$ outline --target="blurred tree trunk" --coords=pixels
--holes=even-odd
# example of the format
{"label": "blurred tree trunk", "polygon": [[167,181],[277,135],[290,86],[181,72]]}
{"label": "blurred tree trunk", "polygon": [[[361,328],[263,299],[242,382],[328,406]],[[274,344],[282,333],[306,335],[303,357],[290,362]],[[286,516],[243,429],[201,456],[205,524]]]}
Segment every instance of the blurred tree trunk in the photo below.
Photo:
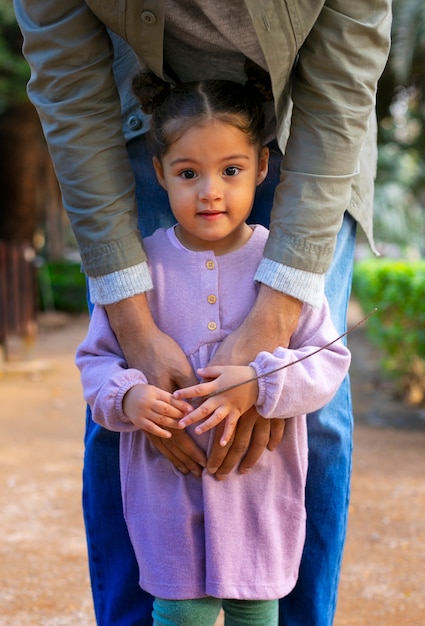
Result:
{"label": "blurred tree trunk", "polygon": [[0,239],[7,241],[25,242],[32,245],[34,234],[39,223],[46,195],[46,184],[52,186],[49,174],[52,167],[36,111],[30,103],[26,102],[15,105],[6,111],[0,118],[0,179],[1,199],[0,222]]}
{"label": "blurred tree trunk", "polygon": [[52,206],[60,207],[58,187],[37,114],[33,106],[28,102],[13,105],[0,116],[0,329],[0,342],[3,346],[7,360],[24,357],[23,348],[32,343],[36,332],[37,297],[37,284],[34,260],[36,255],[34,247],[34,236],[42,218]]}

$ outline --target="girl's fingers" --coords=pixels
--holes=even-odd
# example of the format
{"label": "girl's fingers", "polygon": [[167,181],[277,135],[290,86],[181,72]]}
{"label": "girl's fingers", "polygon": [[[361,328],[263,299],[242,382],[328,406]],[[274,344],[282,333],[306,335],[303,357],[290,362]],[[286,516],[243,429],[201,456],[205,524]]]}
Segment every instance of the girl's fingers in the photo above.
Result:
{"label": "girl's fingers", "polygon": [[190,398],[201,398],[207,396],[216,390],[216,385],[210,381],[206,383],[200,383],[196,385],[182,389],[177,390],[173,392],[173,396],[175,399]]}
{"label": "girl's fingers", "polygon": [[201,398],[209,395],[209,394],[217,391],[216,379],[222,372],[221,368],[216,366],[214,367],[201,368],[196,371],[200,376],[206,379],[210,379],[192,386],[177,390],[172,394],[176,398]]}
{"label": "girl's fingers", "polygon": [[187,403],[176,401],[173,403],[167,401],[157,400],[152,405],[152,413],[169,418],[177,420],[185,416],[188,412],[192,410],[192,406]]}
{"label": "girl's fingers", "polygon": [[208,400],[192,411],[189,414],[183,417],[178,423],[178,428],[185,428],[190,425],[208,418],[211,414],[217,407],[215,403]]}
{"label": "girl's fingers", "polygon": [[219,424],[228,417],[229,413],[225,407],[218,407],[214,412],[209,418],[195,428],[195,432],[198,434],[201,434],[213,428]]}
{"label": "girl's fingers", "polygon": [[172,396],[170,396],[169,401],[169,405],[173,407],[179,411],[181,413],[185,415],[193,410],[193,406],[187,402],[184,401],[176,398]]}
{"label": "girl's fingers", "polygon": [[144,418],[141,422],[141,428],[147,433],[157,436],[161,438],[169,439],[173,435],[169,431],[164,429],[159,426],[154,422],[148,419]]}
{"label": "girl's fingers", "polygon": [[225,447],[229,442],[232,438],[237,424],[240,416],[239,412],[235,410],[232,410],[227,417],[224,423],[224,429],[223,434],[220,439],[220,446]]}
{"label": "girl's fingers", "polygon": [[224,422],[224,428],[222,436],[220,438],[220,446],[225,447],[232,438],[237,423],[241,413],[235,409],[229,411],[223,407],[219,407],[209,418],[195,428],[196,434],[201,434],[217,426],[222,422]]}
{"label": "girl's fingers", "polygon": [[138,426],[147,432],[162,437],[170,438],[171,434],[166,429],[178,429],[178,420],[186,415],[176,408],[167,403],[160,401],[156,401],[152,406],[150,410],[145,410],[137,422]]}

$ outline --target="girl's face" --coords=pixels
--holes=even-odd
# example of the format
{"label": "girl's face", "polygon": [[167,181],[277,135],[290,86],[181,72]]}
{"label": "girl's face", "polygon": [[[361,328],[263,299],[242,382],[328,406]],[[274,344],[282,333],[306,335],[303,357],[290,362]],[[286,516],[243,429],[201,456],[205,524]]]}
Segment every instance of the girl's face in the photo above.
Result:
{"label": "girl's face", "polygon": [[246,134],[233,125],[215,120],[204,125],[194,126],[183,133],[170,147],[161,160],[154,158],[154,165],[159,182],[167,191],[172,211],[177,221],[176,235],[184,246],[195,251],[212,250],[218,255],[227,253],[238,248],[248,240],[252,232],[245,222],[252,208],[256,186],[260,184],[267,175],[268,163],[268,149],[264,147],[259,155],[257,146],[249,144]]}

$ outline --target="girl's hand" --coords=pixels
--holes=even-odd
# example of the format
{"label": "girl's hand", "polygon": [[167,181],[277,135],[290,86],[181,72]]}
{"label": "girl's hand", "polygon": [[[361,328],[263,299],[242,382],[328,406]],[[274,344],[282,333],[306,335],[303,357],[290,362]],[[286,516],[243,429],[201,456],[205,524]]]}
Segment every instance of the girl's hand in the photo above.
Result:
{"label": "girl's hand", "polygon": [[173,395],[175,399],[189,398],[194,399],[209,396],[197,407],[179,421],[178,428],[185,428],[191,424],[202,421],[204,422],[198,425],[195,430],[196,434],[201,434],[209,430],[225,420],[224,430],[220,440],[220,446],[226,446],[232,436],[240,416],[254,405],[258,397],[258,384],[256,380],[249,381],[257,376],[254,368],[247,366],[240,366],[228,365],[226,366],[211,366],[198,370],[198,374],[210,381],[175,391]]}
{"label": "girl's hand", "polygon": [[135,426],[148,433],[164,438],[171,438],[172,434],[166,429],[171,428],[175,429],[178,428],[178,420],[184,417],[193,407],[189,404],[176,398],[171,394],[152,385],[148,384],[138,384],[133,387],[124,395],[123,402],[123,410],[125,414]]}

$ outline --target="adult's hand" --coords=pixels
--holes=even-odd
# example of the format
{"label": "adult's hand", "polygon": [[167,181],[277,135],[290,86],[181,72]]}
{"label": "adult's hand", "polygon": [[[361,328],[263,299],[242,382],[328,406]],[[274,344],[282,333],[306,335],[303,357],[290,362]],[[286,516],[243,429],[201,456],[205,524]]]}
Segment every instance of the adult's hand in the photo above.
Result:
{"label": "adult's hand", "polygon": [[150,383],[160,388],[171,392],[178,388],[196,384],[197,380],[189,363],[184,353],[175,341],[169,336],[161,331],[153,320],[145,294],[143,293],[106,306],[106,311],[112,328],[128,363],[131,367],[142,370]]}
{"label": "adult's hand", "polygon": [[[105,307],[112,328],[130,367],[142,370],[150,383],[171,392],[178,388],[186,387],[198,383],[195,375],[184,353],[175,341],[159,329],[153,320],[145,294],[140,294],[116,303],[110,304]],[[206,458],[204,453],[185,431],[169,430],[174,435],[169,439],[162,439],[153,435],[147,435],[151,441],[162,454],[171,461],[176,468],[184,473],[191,472],[199,476],[206,463]]]}
{"label": "adult's hand", "polygon": [[[288,346],[292,335],[297,326],[302,307],[302,302],[272,289],[265,285],[261,285],[256,302],[243,324],[223,341],[210,364],[249,364],[263,349],[272,352],[279,346]],[[219,427],[208,460],[207,469],[219,479],[223,479],[238,464],[240,473],[244,473],[254,466],[266,448],[273,450],[278,446],[282,439],[284,431],[284,420],[265,420],[253,409],[240,418],[234,437],[225,448],[219,445],[221,431]]]}
{"label": "adult's hand", "polygon": [[220,424],[216,429],[214,443],[207,462],[208,471],[213,474],[219,480],[223,480],[234,467],[238,465],[239,473],[245,474],[253,467],[262,455],[266,447],[270,450],[274,450],[280,443],[282,439],[286,420],[271,419],[263,419],[253,407],[240,418],[233,439],[224,447],[219,444],[223,428]]}
{"label": "adult's hand", "polygon": [[215,354],[211,364],[217,365],[234,364],[246,364],[254,360],[261,350],[272,352],[279,346],[287,347],[293,333],[297,327],[302,308],[302,302],[262,284],[259,291],[255,304],[241,326],[225,339]]}

